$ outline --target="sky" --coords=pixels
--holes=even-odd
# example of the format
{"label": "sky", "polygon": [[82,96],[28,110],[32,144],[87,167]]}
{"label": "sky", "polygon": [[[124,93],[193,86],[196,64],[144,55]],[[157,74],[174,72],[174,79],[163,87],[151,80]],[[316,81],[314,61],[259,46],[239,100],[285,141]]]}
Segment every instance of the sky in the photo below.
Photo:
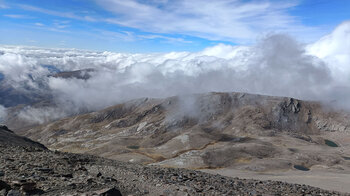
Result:
{"label": "sky", "polygon": [[221,43],[231,45],[251,45],[256,43],[259,39],[272,33],[284,33],[292,36],[302,43],[311,43],[330,33],[336,26],[350,18],[350,0],[344,0],[210,0],[24,0],[0,0],[0,45],[23,45],[56,48],[74,48],[98,51],[111,51],[116,52],[139,53],[182,51],[196,52]]}

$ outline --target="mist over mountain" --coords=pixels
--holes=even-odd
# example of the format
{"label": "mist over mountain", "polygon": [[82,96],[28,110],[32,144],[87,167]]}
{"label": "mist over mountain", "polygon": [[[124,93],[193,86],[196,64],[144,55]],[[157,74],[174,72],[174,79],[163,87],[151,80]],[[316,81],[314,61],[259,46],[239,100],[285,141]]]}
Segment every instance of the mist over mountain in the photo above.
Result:
{"label": "mist over mountain", "polygon": [[[349,38],[350,22],[344,22],[331,33],[315,43],[307,45],[300,43],[288,35],[278,34],[272,34],[264,37],[256,45],[248,46],[234,46],[222,44],[207,48],[199,52],[183,52],[136,54],[105,52],[99,52],[71,49],[42,48],[22,46],[0,46],[0,61],[1,83],[0,94],[4,108],[24,104],[22,108],[17,111],[19,118],[40,123],[85,111],[93,111],[132,99],[143,97],[166,97],[174,95],[188,94],[217,91],[226,92],[233,91],[292,97],[303,99],[330,102],[335,106],[348,106],[350,87],[349,82],[350,70],[347,66],[350,62],[350,47]],[[1,107],[1,117],[6,116],[6,109]],[[36,104],[46,100],[49,104]],[[68,73],[75,77],[66,77]],[[95,70],[87,72],[83,70]],[[18,98],[13,99],[11,95]],[[60,75],[65,77],[55,77]]]}

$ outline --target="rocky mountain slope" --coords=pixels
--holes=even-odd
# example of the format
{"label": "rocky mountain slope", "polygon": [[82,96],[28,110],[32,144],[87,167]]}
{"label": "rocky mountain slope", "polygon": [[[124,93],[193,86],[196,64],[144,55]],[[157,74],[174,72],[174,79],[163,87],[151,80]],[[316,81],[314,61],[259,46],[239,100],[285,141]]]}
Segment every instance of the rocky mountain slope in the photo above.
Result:
{"label": "rocky mountain slope", "polygon": [[[208,93],[173,97],[162,99],[151,99],[145,98],[132,101],[95,112],[64,119],[34,128],[26,131],[25,136],[42,143],[51,149],[76,153],[84,153],[127,162],[182,168],[210,170],[215,173],[224,170],[255,172],[257,176],[261,174],[272,175],[281,174],[288,182],[287,173],[303,171],[309,174],[311,180],[304,183],[333,190],[350,191],[345,183],[337,187],[328,185],[327,178],[320,179],[314,175],[323,176],[337,173],[350,174],[350,159],[349,114],[324,107],[319,103],[288,98],[257,95],[241,93]],[[350,179],[338,179],[339,182],[346,182]],[[299,179],[305,179],[304,175],[299,175]]]}
{"label": "rocky mountain slope", "polygon": [[[211,93],[168,98],[164,99],[139,99],[122,104],[100,111],[64,119],[28,130],[25,135],[48,146],[49,148],[63,151],[92,154],[114,159],[132,162],[199,169],[204,168],[236,168],[257,171],[279,170],[292,169],[296,164],[308,168],[319,165],[335,169],[348,168],[350,164],[344,157],[350,156],[349,139],[349,115],[325,109],[320,104],[288,98],[273,97],[239,93]],[[327,146],[327,141],[332,142],[339,147],[333,147]]]}
{"label": "rocky mountain slope", "polygon": [[340,193],[327,191],[304,185],[289,184],[284,182],[270,181],[246,180],[226,177],[201,172],[182,169],[163,168],[155,166],[147,166],[110,160],[88,155],[81,155],[48,150],[43,146],[30,140],[15,135],[4,127],[0,127],[1,138],[9,138],[0,140],[0,195],[12,196],[17,195],[109,195],[117,196],[122,195],[237,195],[300,195],[304,194],[317,195],[346,195]]}

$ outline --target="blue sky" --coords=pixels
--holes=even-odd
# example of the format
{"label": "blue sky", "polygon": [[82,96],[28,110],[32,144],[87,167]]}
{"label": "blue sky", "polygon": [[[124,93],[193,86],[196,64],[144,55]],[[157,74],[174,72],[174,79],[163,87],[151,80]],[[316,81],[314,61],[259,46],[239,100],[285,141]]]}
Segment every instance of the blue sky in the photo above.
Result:
{"label": "blue sky", "polygon": [[286,33],[305,43],[315,41],[329,33],[342,22],[350,19],[350,0],[344,0],[244,0],[112,0],[0,0],[0,44],[13,45],[29,45],[45,47],[75,48],[104,51],[127,52],[158,52],[181,51],[198,51],[210,46],[220,43],[246,45],[251,44],[263,36],[270,33]]}

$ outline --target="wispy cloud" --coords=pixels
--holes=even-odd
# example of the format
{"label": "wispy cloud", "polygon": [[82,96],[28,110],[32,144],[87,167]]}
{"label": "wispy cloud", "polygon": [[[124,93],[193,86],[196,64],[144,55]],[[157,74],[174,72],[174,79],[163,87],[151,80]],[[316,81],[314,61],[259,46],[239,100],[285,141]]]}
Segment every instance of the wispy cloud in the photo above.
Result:
{"label": "wispy cloud", "polygon": [[8,9],[10,7],[5,5],[5,4],[0,4],[0,9]]}
{"label": "wispy cloud", "polygon": [[42,27],[42,26],[46,26],[44,24],[40,23],[36,22],[38,23],[34,23],[34,25]]}
{"label": "wispy cloud", "polygon": [[93,36],[96,36],[102,39],[110,41],[119,41],[121,40],[129,42],[135,41],[139,40],[138,36],[134,33],[130,31],[112,31],[100,29],[91,29],[95,32],[97,32],[98,33]]}
{"label": "wispy cloud", "polygon": [[66,18],[70,18],[72,19],[88,21],[93,22],[97,20],[90,16],[81,16],[76,14],[72,12],[63,12],[46,9],[41,8],[34,6],[22,4],[21,4],[17,6],[24,10],[38,12],[50,15]]}
{"label": "wispy cloud", "polygon": [[66,28],[70,27],[69,22],[70,21],[61,21],[55,20],[54,22],[50,24],[46,24],[46,25],[42,23],[38,22],[34,23],[34,25],[35,27],[40,29],[45,30],[56,32],[67,33],[70,31],[66,30]]}
{"label": "wispy cloud", "polygon": [[32,19],[36,17],[33,17],[25,15],[10,14],[4,14],[6,15],[2,15],[9,18],[20,19]]}
{"label": "wispy cloud", "polygon": [[297,33],[301,31],[308,32],[315,30],[311,28],[303,26],[296,18],[288,13],[288,9],[295,7],[298,4],[293,1],[284,1],[279,3],[267,1],[252,1],[228,0],[218,0],[214,1],[206,0],[189,0],[167,1],[141,1],[131,0],[127,1],[115,0],[96,0],[97,3],[105,9],[116,15],[116,17],[104,19],[105,21],[154,33],[178,33],[213,40],[237,41],[242,42],[256,38],[259,34],[269,32],[282,32]]}
{"label": "wispy cloud", "polygon": [[3,0],[0,0],[0,9],[6,9],[11,8],[3,2]]}
{"label": "wispy cloud", "polygon": [[[257,37],[271,32],[278,33],[287,33],[304,38],[317,37],[321,36],[320,29],[313,27],[304,26],[301,22],[299,18],[291,15],[288,11],[298,5],[297,0],[289,0],[277,2],[268,0],[256,1],[230,0],[179,0],[175,1],[159,0],[142,1],[132,0],[95,0],[95,2],[105,10],[115,16],[107,16],[102,12],[94,12],[94,14],[74,11],[69,12],[46,9],[30,5],[20,4],[19,8],[29,11],[38,12],[54,16],[71,19],[92,22],[97,22],[115,24],[140,30],[140,31],[155,34],[151,36],[144,36],[145,39],[161,39],[166,40],[170,42],[177,41],[185,43],[187,41],[182,38],[174,38],[167,34],[176,34],[185,35],[203,38],[208,40],[223,41],[228,41],[242,43],[250,43],[256,40]],[[66,28],[63,24],[61,27]]]}
{"label": "wispy cloud", "polygon": [[47,28],[46,29],[46,30],[53,31],[53,32],[66,33],[70,33],[70,31],[57,28],[51,27]]}
{"label": "wispy cloud", "polygon": [[61,40],[59,43],[60,46],[66,46],[66,41],[65,40]]}
{"label": "wispy cloud", "polygon": [[173,37],[155,34],[137,34],[131,31],[111,31],[99,29],[92,29],[100,35],[102,35],[98,37],[101,38],[113,41],[119,41],[121,40],[130,42],[144,40],[161,40],[161,41],[170,43],[175,44],[180,44],[178,43],[186,44],[193,43],[192,41],[179,37]]}
{"label": "wispy cloud", "polygon": [[62,21],[56,20],[53,24],[54,28],[59,29],[64,29],[70,27],[70,21]]}
{"label": "wispy cloud", "polygon": [[165,42],[174,43],[193,43],[192,41],[186,40],[182,38],[174,37],[172,37],[160,35],[150,34],[152,35],[140,35],[139,37],[143,39],[159,39],[167,41]]}
{"label": "wispy cloud", "polygon": [[37,41],[35,40],[27,40],[27,42],[33,44],[33,43],[37,43]]}

